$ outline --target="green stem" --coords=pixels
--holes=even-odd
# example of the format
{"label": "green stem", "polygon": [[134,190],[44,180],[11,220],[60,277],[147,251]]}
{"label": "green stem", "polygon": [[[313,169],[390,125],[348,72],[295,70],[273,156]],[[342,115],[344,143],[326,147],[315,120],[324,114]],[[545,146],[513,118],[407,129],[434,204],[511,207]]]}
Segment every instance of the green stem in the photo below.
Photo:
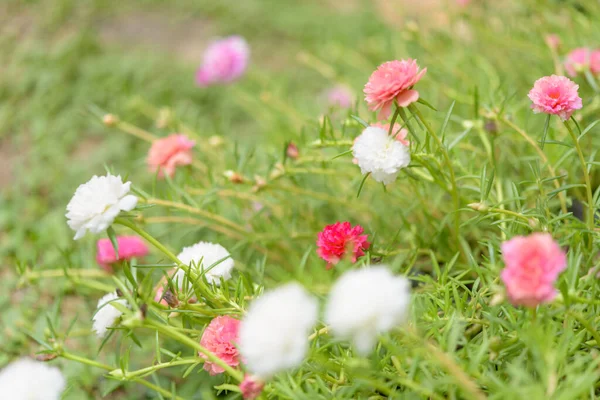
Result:
{"label": "green stem", "polygon": [[150,329],[153,329],[186,345],[205,355],[208,360],[221,367],[233,378],[240,382],[243,380],[243,376],[242,372],[234,369],[214,354],[202,346],[196,341],[166,325],[160,324],[148,319],[144,321],[144,326]]}
{"label": "green stem", "polygon": [[459,238],[460,216],[459,209],[460,211],[460,200],[454,169],[446,147],[424,117],[420,110],[412,103],[409,108],[421,121],[430,135],[435,141],[441,151],[449,172],[451,187],[451,194],[453,198],[455,208],[454,219],[454,234],[460,251],[463,253]]}
{"label": "green stem", "polygon": [[587,200],[588,206],[588,211],[586,216],[587,226],[591,232],[594,228],[594,204],[591,183],[586,161],[584,157],[583,152],[579,143],[578,139],[576,135],[570,126],[567,121],[563,121],[565,126],[569,132],[573,140],[583,171],[586,189]]}
{"label": "green stem", "polygon": [[393,130],[394,125],[398,117],[400,112],[400,108],[398,107],[396,107],[396,109],[394,113],[390,124],[389,127],[388,135],[391,136],[392,136]]}
{"label": "green stem", "polygon": [[125,379],[143,376],[150,374],[160,369],[167,368],[175,366],[191,364],[198,364],[204,362],[204,359],[196,358],[188,359],[178,360],[157,364],[144,368],[134,371],[129,371],[124,374]]}

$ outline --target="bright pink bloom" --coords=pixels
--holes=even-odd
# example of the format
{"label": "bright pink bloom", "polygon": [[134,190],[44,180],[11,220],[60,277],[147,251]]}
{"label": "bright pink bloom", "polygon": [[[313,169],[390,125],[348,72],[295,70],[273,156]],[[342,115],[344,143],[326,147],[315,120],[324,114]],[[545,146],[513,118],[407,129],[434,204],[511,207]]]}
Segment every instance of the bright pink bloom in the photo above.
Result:
{"label": "bright pink bloom", "polygon": [[535,113],[543,113],[557,115],[563,120],[569,119],[574,111],[582,108],[582,100],[578,94],[578,85],[567,78],[563,76],[552,75],[541,78],[536,81],[528,96],[533,103],[531,106]]}
{"label": "bright pink bloom", "polygon": [[373,72],[364,88],[365,99],[371,112],[379,110],[378,119],[382,120],[389,118],[395,100],[400,107],[406,107],[419,99],[419,93],[411,88],[422,78],[426,72],[426,68],[420,71],[416,61],[412,59],[401,60],[390,61],[382,64]]}
{"label": "bright pink bloom", "polygon": [[124,260],[129,260],[133,258],[141,258],[145,256],[149,253],[148,247],[142,239],[136,236],[117,236],[118,250],[118,256],[116,255],[111,241],[107,238],[99,239],[97,242],[97,255],[96,260],[101,267],[108,272],[112,272],[112,264]]}
{"label": "bright pink bloom", "polygon": [[[240,321],[229,316],[218,316],[211,321],[204,331],[200,341],[201,345],[213,353],[228,365],[232,367],[237,367],[240,362],[239,352],[235,344],[238,340]],[[208,371],[211,376],[225,372],[223,368],[207,360],[204,365],[204,369]],[[203,354],[199,352],[199,356],[205,359],[208,358]]]}
{"label": "bright pink bloom", "polygon": [[204,87],[214,84],[225,83],[229,83],[236,80],[243,75],[247,67],[250,51],[247,43],[241,36],[231,36],[226,38],[214,41],[206,49],[203,56],[203,63],[196,73],[196,81],[199,86]]}
{"label": "bright pink bloom", "polygon": [[353,94],[350,89],[343,85],[337,85],[326,92],[327,99],[328,103],[331,107],[336,107],[342,109],[347,109],[352,107],[353,99]]}
{"label": "bright pink bloom", "polygon": [[328,262],[327,269],[331,268],[341,260],[345,256],[350,253],[352,262],[356,262],[357,258],[365,255],[364,250],[368,249],[370,244],[367,240],[367,235],[362,235],[364,229],[359,225],[352,227],[349,222],[337,222],[334,224],[325,226],[322,232],[318,233],[317,246],[317,253],[320,257]]}
{"label": "bright pink bloom", "polygon": [[502,255],[506,266],[500,276],[506,287],[508,297],[513,305],[523,305],[529,307],[535,307],[540,304],[552,301],[557,293],[554,284],[561,272],[565,269],[567,264],[566,255],[557,243],[553,240],[551,235],[547,233],[535,233],[526,237],[517,236],[502,244]]}
{"label": "bright pink bloom", "polygon": [[257,398],[261,393],[264,386],[264,382],[257,378],[246,374],[243,380],[240,384],[240,389],[244,400],[253,400]]}
{"label": "bright pink bloom", "polygon": [[[410,142],[407,138],[408,133],[409,133],[407,129],[403,128],[397,123],[395,123],[393,128],[392,133],[395,139],[407,147],[410,146]],[[375,123],[370,125],[376,127],[377,127],[389,132],[389,128],[390,124]]]}
{"label": "bright pink bloom", "polygon": [[172,134],[164,138],[159,139],[153,142],[148,154],[147,161],[149,167],[152,172],[158,171],[158,176],[163,177],[166,173],[170,178],[174,175],[177,166],[182,166],[192,164],[192,149],[196,143],[182,134]]}
{"label": "bright pink bloom", "polygon": [[545,41],[548,47],[553,50],[557,50],[560,47],[561,43],[560,37],[556,34],[549,34],[545,36]]}
{"label": "bright pink bloom", "polygon": [[589,71],[594,75],[600,75],[600,50],[595,50],[593,51],[588,48],[576,48],[568,54],[564,64],[567,72],[570,76],[574,77],[579,74]]}

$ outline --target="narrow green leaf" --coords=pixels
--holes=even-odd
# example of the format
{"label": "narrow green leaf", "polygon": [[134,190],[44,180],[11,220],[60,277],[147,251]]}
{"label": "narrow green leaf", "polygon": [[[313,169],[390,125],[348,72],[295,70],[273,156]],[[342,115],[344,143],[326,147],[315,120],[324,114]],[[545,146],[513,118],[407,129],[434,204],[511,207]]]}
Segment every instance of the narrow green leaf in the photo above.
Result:
{"label": "narrow green leaf", "polygon": [[118,241],[114,230],[111,225],[107,230],[106,232],[115,252],[116,258],[118,261],[119,257],[119,252]]}
{"label": "narrow green leaf", "polygon": [[366,174],[365,175],[362,180],[359,187],[357,194],[357,198],[359,197],[366,180],[369,177],[370,173],[370,172]]}
{"label": "narrow green leaf", "polygon": [[542,135],[542,137],[540,143],[540,147],[543,151],[545,144],[547,135],[549,128],[550,120],[551,116],[552,115],[548,114],[545,121],[544,128]]}
{"label": "narrow green leaf", "polygon": [[416,101],[421,104],[422,104],[431,109],[435,111],[439,111],[437,109],[428,102],[422,98],[420,98]]}
{"label": "narrow green leaf", "polygon": [[362,125],[366,128],[368,128],[370,125],[365,121],[359,117],[355,115],[351,115],[351,119],[352,118]]}

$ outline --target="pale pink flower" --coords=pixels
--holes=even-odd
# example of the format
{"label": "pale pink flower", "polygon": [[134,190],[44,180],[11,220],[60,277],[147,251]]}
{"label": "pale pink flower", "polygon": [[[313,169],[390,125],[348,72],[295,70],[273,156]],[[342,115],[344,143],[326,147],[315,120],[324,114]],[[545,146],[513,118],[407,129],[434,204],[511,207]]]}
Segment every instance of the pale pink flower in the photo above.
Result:
{"label": "pale pink flower", "polygon": [[164,138],[159,139],[153,142],[148,154],[147,161],[149,168],[152,172],[158,171],[158,176],[163,177],[166,173],[170,178],[174,175],[177,166],[191,165],[192,161],[192,149],[196,143],[183,134],[172,134]]}
{"label": "pale pink flower", "polygon": [[327,101],[329,106],[343,109],[347,109],[352,107],[354,96],[351,90],[347,87],[343,85],[337,85],[326,92]]}
{"label": "pale pink flower", "polygon": [[196,81],[199,86],[205,87],[213,84],[228,83],[236,80],[242,76],[247,67],[250,51],[247,43],[241,36],[231,36],[226,38],[214,41],[206,49],[203,56],[203,62],[196,74]]}
{"label": "pale pink flower", "polygon": [[559,46],[560,48],[561,42],[560,37],[556,34],[547,34],[544,39],[547,45],[550,49],[554,50],[558,50]]}
{"label": "pale pink flower", "polygon": [[96,260],[101,267],[108,272],[113,272],[112,265],[123,260],[129,260],[133,258],[141,258],[147,255],[149,251],[148,247],[142,239],[136,236],[117,236],[118,250],[118,256],[115,252],[112,243],[109,238],[104,238],[97,241],[97,253]]}
{"label": "pale pink flower", "polygon": [[567,264],[566,255],[557,243],[553,240],[551,235],[547,233],[535,233],[526,237],[517,236],[502,244],[502,255],[506,266],[501,273],[501,278],[505,285],[508,297],[513,305],[521,305],[529,307],[535,307],[540,304],[552,301],[556,295],[555,282],[561,272],[565,269]]}
{"label": "pale pink flower", "polygon": [[244,400],[253,400],[257,398],[261,393],[264,386],[264,382],[256,377],[251,376],[246,374],[243,380],[239,386]]}
{"label": "pale pink flower", "polygon": [[367,235],[362,235],[364,229],[359,225],[352,227],[350,222],[337,222],[334,224],[325,226],[322,232],[319,232],[317,242],[317,254],[323,259],[328,262],[327,269],[331,268],[341,260],[345,256],[349,255],[352,262],[356,262],[357,258],[365,255],[364,250],[368,249],[370,244],[367,240]]}
{"label": "pale pink flower", "polygon": [[[239,352],[236,345],[238,341],[240,321],[229,316],[218,316],[211,321],[204,331],[200,341],[201,345],[214,354],[228,365],[232,367],[237,367],[240,363],[240,359]],[[205,359],[204,368],[211,375],[223,373],[224,369],[220,366],[208,360],[206,355],[199,353],[199,356]]]}
{"label": "pale pink flower", "polygon": [[[398,123],[394,123],[394,126],[392,131],[392,135],[397,141],[401,143],[405,146],[410,146],[410,140],[406,139],[409,133],[407,129],[401,127]],[[384,124],[379,122],[370,125],[376,127],[377,127],[389,132],[390,123]]]}
{"label": "pale pink flower", "polygon": [[422,78],[427,69],[419,70],[416,60],[410,59],[405,60],[400,60],[390,61],[382,64],[373,72],[364,88],[365,99],[371,112],[379,110],[378,119],[382,120],[388,118],[391,114],[394,101],[396,101],[399,107],[406,107],[419,99],[419,92],[411,88]]}
{"label": "pale pink flower", "polygon": [[533,103],[531,107],[535,113],[543,113],[557,115],[563,120],[569,119],[574,111],[582,108],[582,100],[578,94],[578,85],[567,78],[563,76],[552,75],[541,78],[536,81],[528,96]]}
{"label": "pale pink flower", "polygon": [[594,75],[600,75],[600,50],[592,50],[588,48],[578,48],[573,50],[568,54],[564,64],[567,72],[570,76],[574,77],[579,74],[589,71]]}
{"label": "pale pink flower", "polygon": [[459,6],[464,7],[468,6],[470,4],[471,0],[456,0],[456,4]]}

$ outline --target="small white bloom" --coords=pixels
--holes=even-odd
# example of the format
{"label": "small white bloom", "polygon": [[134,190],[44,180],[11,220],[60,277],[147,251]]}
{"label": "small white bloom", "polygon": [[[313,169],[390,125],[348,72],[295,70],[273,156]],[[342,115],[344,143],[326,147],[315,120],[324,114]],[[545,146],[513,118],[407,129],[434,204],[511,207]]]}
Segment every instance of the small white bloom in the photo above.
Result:
{"label": "small white bloom", "polygon": [[409,165],[410,161],[410,156],[409,149],[401,143],[390,136],[385,130],[375,127],[367,127],[356,139],[352,148],[353,154],[363,174],[371,173],[372,178],[387,185],[393,182],[401,169]]}
{"label": "small white bloom", "polygon": [[[220,278],[227,280],[231,278],[232,270],[234,266],[234,261],[231,257],[230,253],[221,245],[202,241],[188,247],[184,247],[177,258],[184,264],[192,268],[199,274],[206,269],[205,276],[208,282],[220,285]],[[185,271],[179,269],[172,279],[181,288],[185,278]]]}
{"label": "small white bloom", "polygon": [[282,370],[298,366],[304,359],[309,344],[308,336],[317,319],[317,301],[296,283],[291,283],[265,293],[251,304],[247,314],[241,323],[239,337],[239,348],[249,370],[260,378],[265,379]]}
{"label": "small white bloom", "polygon": [[115,303],[119,303],[127,307],[127,301],[124,299],[120,299],[116,293],[109,293],[101,298],[98,302],[96,313],[93,317],[93,329],[99,338],[103,338],[106,334],[109,327],[111,327],[122,314],[123,313],[111,304]]}
{"label": "small white bloom", "polygon": [[11,363],[0,371],[0,391],[2,399],[19,400],[59,400],[66,385],[66,381],[60,370],[56,367],[52,367],[44,363],[27,358],[22,358]]}
{"label": "small white bloom", "polygon": [[349,271],[340,277],[330,292],[325,312],[325,318],[333,333],[341,337],[350,339],[362,355],[368,353],[374,345],[378,334],[388,331],[404,321],[407,317],[410,298],[410,283],[406,278],[393,275],[386,267],[380,266],[371,268]]}
{"label": "small white bloom", "polygon": [[138,200],[136,196],[129,194],[131,182],[123,183],[121,177],[108,174],[105,176],[94,176],[86,183],[79,186],[74,195],[67,206],[67,211],[66,215],[69,227],[76,232],[74,239],[79,239],[85,235],[87,231],[94,233],[100,233],[106,230],[110,226],[121,211],[129,211],[135,208]]}

